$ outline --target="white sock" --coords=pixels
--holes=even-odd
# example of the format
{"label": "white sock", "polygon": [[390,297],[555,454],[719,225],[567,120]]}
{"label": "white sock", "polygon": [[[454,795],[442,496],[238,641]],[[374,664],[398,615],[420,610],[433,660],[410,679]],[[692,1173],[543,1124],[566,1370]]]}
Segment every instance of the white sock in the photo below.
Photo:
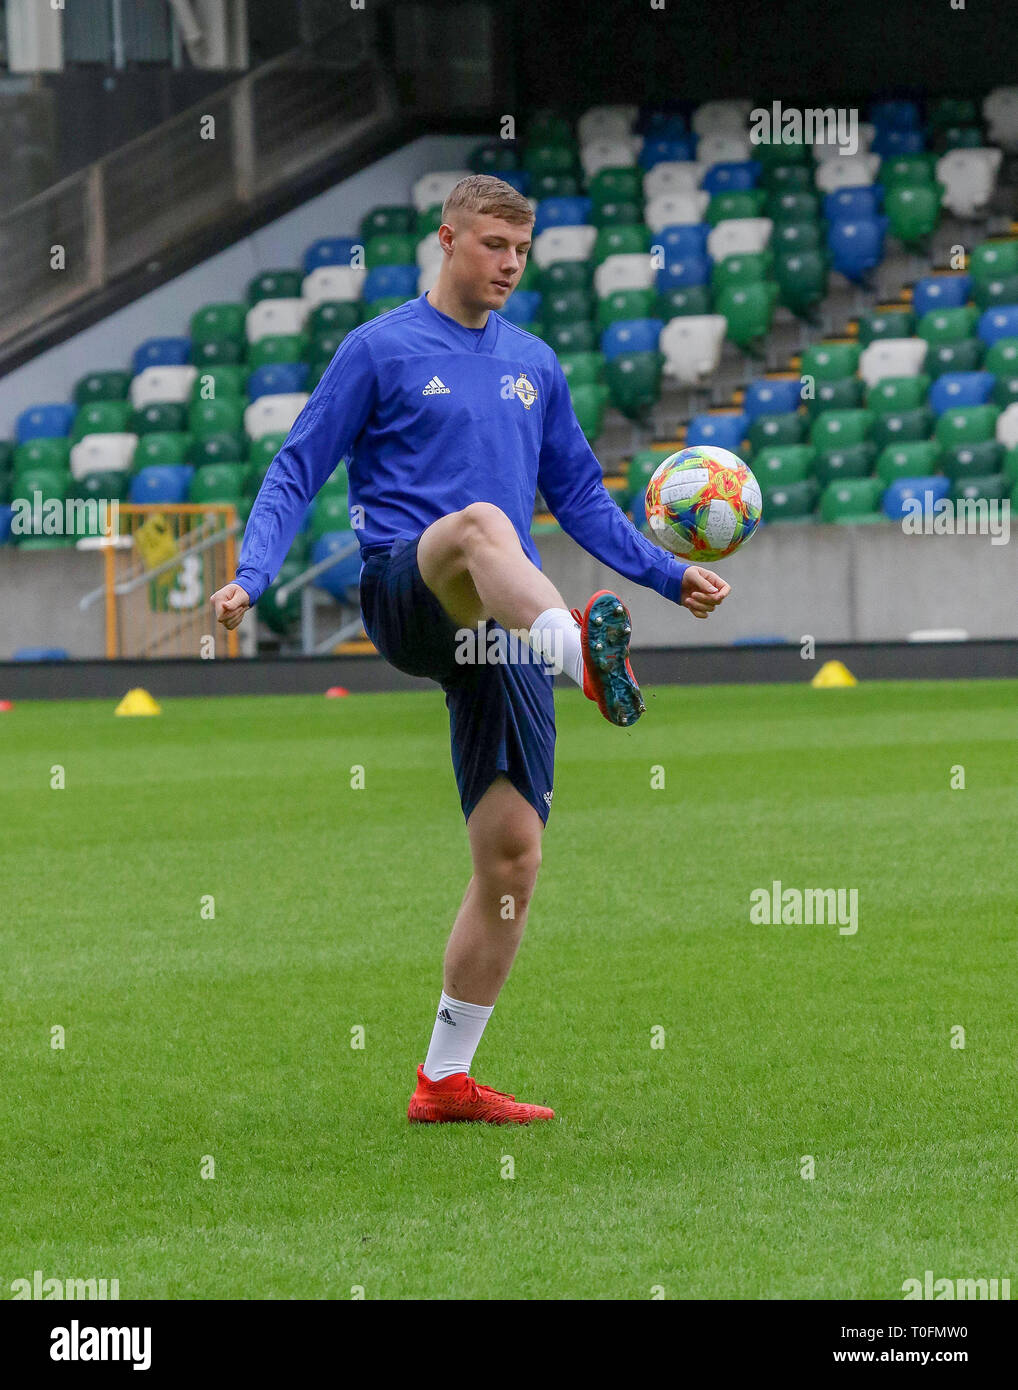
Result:
{"label": "white sock", "polygon": [[423,1073],[429,1080],[436,1082],[456,1073],[469,1073],[476,1050],[494,1006],[487,1006],[451,999],[443,990]]}
{"label": "white sock", "polygon": [[[538,655],[546,655],[550,666],[558,673],[563,672],[568,675],[582,688],[584,676],[584,670],[581,643],[581,628],[569,612],[562,608],[552,608],[542,612],[535,620],[529,632],[530,645]],[[561,655],[562,662],[552,659]]]}

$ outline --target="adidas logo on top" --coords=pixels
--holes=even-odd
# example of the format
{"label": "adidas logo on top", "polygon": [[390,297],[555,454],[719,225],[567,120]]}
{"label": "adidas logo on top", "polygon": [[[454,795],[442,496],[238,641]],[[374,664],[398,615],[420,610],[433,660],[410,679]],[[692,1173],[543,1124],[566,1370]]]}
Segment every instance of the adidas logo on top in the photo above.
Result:
{"label": "adidas logo on top", "polygon": [[423,389],[422,394],[426,395],[441,394],[448,394],[452,391],[441,382],[440,378],[433,376],[427,385]]}

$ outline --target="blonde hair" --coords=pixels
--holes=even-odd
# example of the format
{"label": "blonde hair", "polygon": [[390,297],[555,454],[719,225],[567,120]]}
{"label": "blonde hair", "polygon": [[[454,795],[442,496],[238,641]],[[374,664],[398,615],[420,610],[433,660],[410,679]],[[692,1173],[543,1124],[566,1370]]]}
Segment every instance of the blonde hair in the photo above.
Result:
{"label": "blonde hair", "polygon": [[460,210],[475,214],[495,216],[509,222],[534,222],[535,214],[527,199],[508,183],[492,175],[476,174],[460,180],[447,195],[442,208],[442,222],[450,223],[452,214]]}

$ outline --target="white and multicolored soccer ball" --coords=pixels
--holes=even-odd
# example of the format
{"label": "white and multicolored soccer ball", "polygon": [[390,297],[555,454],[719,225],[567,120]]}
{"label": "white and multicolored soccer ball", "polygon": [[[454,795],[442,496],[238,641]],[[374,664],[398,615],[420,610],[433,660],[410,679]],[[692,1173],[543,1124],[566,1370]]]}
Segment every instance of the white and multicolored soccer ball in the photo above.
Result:
{"label": "white and multicolored soccer ball", "polygon": [[714,562],[732,554],[752,536],[759,523],[763,504],[759,485],[749,467],[732,452],[709,444],[682,449],[666,458],[655,471],[646,489],[646,512],[650,530],[661,545],[675,555],[693,562]]}

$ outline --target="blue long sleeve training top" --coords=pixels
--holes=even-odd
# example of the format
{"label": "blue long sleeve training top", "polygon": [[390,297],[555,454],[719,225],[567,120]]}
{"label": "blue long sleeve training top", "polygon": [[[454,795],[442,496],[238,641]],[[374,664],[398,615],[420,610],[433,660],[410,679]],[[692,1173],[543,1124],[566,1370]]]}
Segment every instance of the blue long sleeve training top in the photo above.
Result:
{"label": "blue long sleeve training top", "polygon": [[539,569],[542,562],[530,532],[537,489],[565,532],[583,548],[617,572],[679,603],[685,564],[645,538],[620,509],[603,485],[603,474],[572,409],[567,382],[553,350],[545,342],[490,311],[484,329],[469,329],[433,307],[423,295],[351,331],[343,340],[264,478],[246,527],[236,577],[254,605],[278,573],[313,497],[343,458],[348,460],[350,518],[364,558],[403,537],[413,537],[438,518],[481,500],[497,505],[512,521],[525,553]]}

